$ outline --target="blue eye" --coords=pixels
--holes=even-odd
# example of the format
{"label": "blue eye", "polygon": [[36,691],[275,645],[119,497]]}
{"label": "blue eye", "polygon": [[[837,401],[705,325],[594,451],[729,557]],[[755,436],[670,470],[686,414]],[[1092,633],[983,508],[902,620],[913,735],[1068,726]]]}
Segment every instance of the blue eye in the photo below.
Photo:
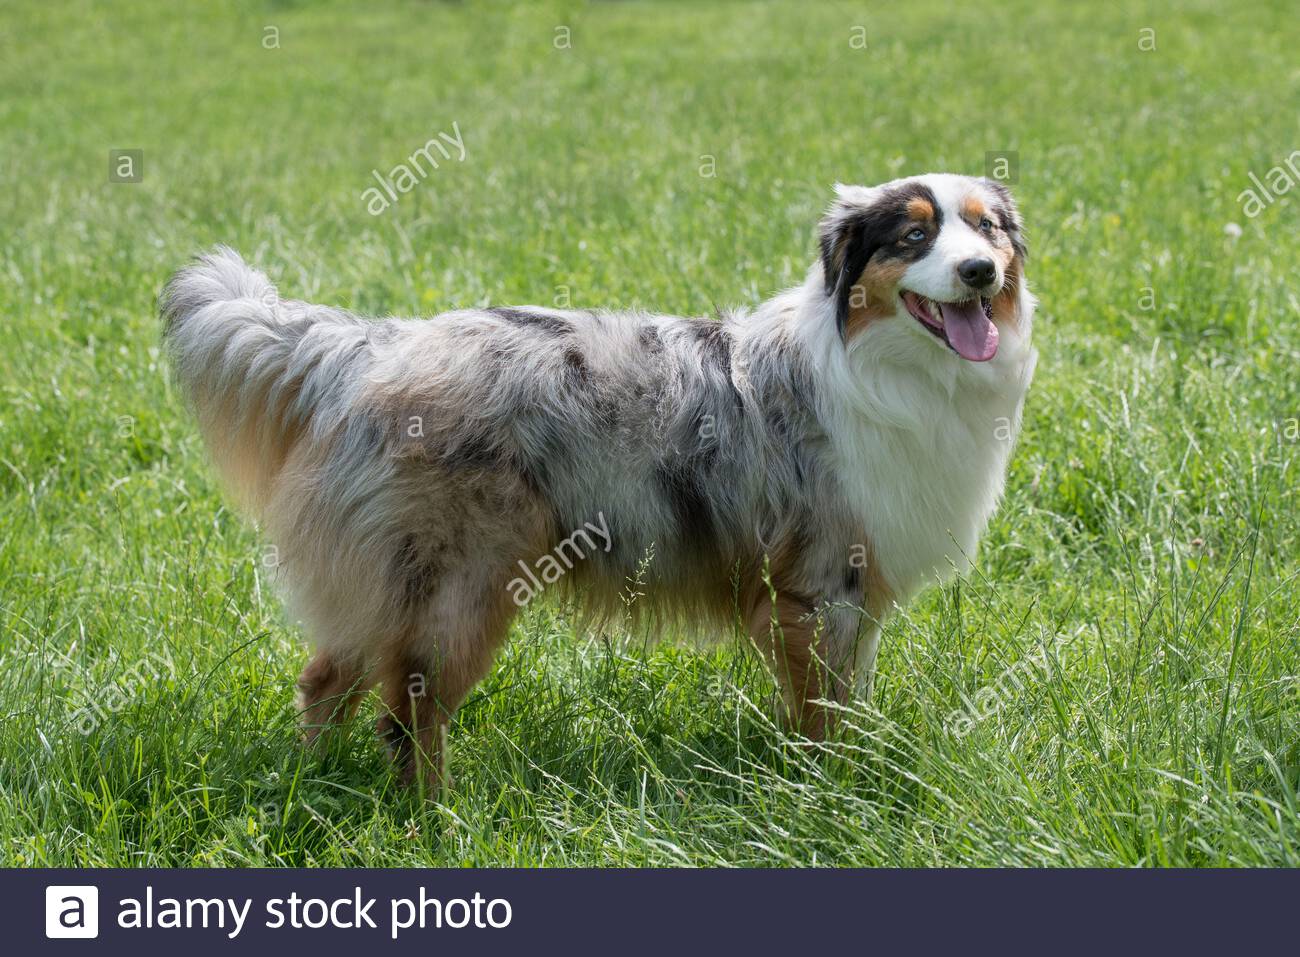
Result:
{"label": "blue eye", "polygon": [[907,233],[905,238],[908,242],[917,243],[923,241],[926,237],[925,231],[919,228],[916,228]]}
{"label": "blue eye", "polygon": [[989,218],[985,217],[980,220],[979,227],[983,232],[991,232],[994,225],[992,221]]}

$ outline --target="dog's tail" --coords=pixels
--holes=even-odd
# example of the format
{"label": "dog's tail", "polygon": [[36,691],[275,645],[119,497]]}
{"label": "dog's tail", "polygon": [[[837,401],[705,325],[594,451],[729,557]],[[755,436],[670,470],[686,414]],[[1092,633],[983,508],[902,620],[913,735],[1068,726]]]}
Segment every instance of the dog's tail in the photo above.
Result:
{"label": "dog's tail", "polygon": [[219,247],[173,275],[160,299],[163,334],[179,382],[197,411],[200,426],[219,469],[235,491],[259,512],[291,451],[311,431],[325,432],[342,419],[350,388],[358,381],[356,363],[364,359],[368,323],[337,310],[281,299],[270,281],[229,248]]}

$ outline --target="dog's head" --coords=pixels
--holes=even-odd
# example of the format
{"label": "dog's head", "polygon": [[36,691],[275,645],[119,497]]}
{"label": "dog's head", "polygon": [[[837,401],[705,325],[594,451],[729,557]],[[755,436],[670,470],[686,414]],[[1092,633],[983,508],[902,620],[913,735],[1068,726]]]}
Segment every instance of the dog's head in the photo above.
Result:
{"label": "dog's head", "polygon": [[1022,222],[1008,190],[992,180],[946,174],[928,174],[871,187],[837,186],[837,198],[820,226],[821,261],[826,295],[831,299],[840,336],[847,343],[885,321],[908,326],[908,334],[930,338],[937,347],[973,363],[994,359],[1003,333],[1017,329],[1025,252]]}

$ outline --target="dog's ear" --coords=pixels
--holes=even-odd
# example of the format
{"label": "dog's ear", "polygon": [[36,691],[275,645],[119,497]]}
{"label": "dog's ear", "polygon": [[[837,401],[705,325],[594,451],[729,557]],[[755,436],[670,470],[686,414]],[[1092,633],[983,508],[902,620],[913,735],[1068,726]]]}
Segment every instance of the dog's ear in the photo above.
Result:
{"label": "dog's ear", "polygon": [[980,182],[996,199],[995,210],[999,217],[1001,227],[1008,235],[1015,251],[1022,261],[1027,257],[1023,223],[1012,194],[1006,186],[994,179],[982,178]]}
{"label": "dog's ear", "polygon": [[878,190],[857,186],[847,186],[836,184],[836,198],[822,219],[819,228],[820,253],[826,293],[834,304],[837,329],[842,339],[845,335],[852,287],[884,240],[882,225],[875,214],[880,195]]}

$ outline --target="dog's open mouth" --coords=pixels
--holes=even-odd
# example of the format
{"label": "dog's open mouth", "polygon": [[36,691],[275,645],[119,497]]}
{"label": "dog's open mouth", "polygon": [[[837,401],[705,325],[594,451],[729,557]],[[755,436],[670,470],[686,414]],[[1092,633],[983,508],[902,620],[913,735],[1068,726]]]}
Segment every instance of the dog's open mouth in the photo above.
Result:
{"label": "dog's open mouth", "polygon": [[983,362],[993,358],[998,349],[999,333],[993,322],[990,299],[979,297],[964,302],[942,303],[927,298],[905,289],[900,295],[909,314],[934,336],[944,342],[957,354],[970,361]]}

